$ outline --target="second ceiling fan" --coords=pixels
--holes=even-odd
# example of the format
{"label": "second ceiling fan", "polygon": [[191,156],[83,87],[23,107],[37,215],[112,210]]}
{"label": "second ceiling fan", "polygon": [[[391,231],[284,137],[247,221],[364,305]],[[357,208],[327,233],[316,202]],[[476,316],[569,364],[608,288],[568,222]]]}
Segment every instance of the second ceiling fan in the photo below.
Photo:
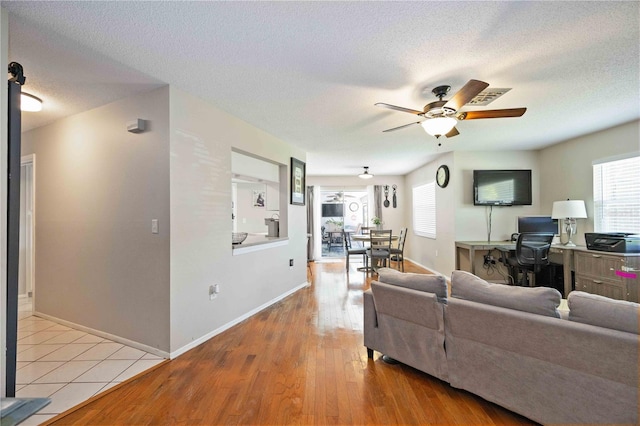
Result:
{"label": "second ceiling fan", "polygon": [[512,117],[520,117],[526,112],[526,108],[520,108],[463,112],[459,110],[490,85],[488,83],[476,80],[470,80],[448,101],[442,100],[450,90],[450,86],[446,85],[435,87],[431,92],[440,99],[425,105],[423,111],[411,109],[384,103],[375,103],[376,106],[413,114],[423,118],[419,121],[385,130],[387,132],[398,130],[416,124],[421,124],[426,132],[438,138],[443,135],[449,138],[460,134],[455,126],[458,121],[476,119]]}

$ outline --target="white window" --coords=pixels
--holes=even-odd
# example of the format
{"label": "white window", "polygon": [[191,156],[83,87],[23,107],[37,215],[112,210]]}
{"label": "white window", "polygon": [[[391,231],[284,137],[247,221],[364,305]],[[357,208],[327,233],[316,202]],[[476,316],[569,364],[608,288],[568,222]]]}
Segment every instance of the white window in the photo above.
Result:
{"label": "white window", "polygon": [[414,234],[430,238],[436,238],[436,208],[435,185],[435,181],[422,185],[413,187],[413,224]]}
{"label": "white window", "polygon": [[617,232],[640,233],[640,155],[619,160],[594,163],[593,167],[594,201],[594,228],[596,232]]}

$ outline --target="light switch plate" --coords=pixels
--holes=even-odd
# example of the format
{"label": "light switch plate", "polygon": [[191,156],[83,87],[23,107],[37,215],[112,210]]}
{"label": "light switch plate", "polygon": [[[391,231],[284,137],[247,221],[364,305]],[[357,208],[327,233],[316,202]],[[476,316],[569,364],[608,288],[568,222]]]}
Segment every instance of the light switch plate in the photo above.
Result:
{"label": "light switch plate", "polygon": [[158,219],[152,219],[152,233],[154,234],[158,234],[159,232]]}

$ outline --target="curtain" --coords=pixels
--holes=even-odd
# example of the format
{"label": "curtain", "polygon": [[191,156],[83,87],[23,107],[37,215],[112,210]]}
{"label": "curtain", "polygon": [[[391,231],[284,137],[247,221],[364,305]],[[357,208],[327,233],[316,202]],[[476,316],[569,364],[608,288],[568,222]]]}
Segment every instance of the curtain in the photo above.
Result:
{"label": "curtain", "polygon": [[313,260],[315,256],[314,249],[314,217],[313,213],[314,199],[314,186],[307,186],[306,191],[307,192],[306,197],[307,221],[307,233],[308,237],[307,246],[307,257],[308,261]]}
{"label": "curtain", "polygon": [[383,219],[382,212],[382,186],[380,185],[374,185],[374,216],[380,218],[381,220]]}

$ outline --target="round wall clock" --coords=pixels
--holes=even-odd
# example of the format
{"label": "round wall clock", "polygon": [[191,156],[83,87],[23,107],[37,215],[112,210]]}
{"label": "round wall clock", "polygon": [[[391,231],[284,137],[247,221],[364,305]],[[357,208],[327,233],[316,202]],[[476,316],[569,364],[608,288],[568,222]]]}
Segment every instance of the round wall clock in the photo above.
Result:
{"label": "round wall clock", "polygon": [[436,177],[436,181],[438,185],[442,188],[446,187],[449,183],[450,175],[448,166],[444,165],[441,165],[437,170]]}
{"label": "round wall clock", "polygon": [[351,202],[349,206],[350,211],[355,212],[357,211],[359,207],[358,203],[354,202]]}

